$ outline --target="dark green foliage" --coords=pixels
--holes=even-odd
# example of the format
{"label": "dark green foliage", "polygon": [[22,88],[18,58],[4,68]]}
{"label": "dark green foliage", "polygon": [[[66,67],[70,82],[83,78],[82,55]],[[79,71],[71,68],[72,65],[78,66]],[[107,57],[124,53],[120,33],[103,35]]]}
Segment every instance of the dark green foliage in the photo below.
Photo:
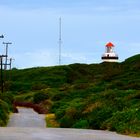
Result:
{"label": "dark green foliage", "polygon": [[7,123],[9,116],[9,110],[10,112],[8,104],[4,101],[3,102],[0,98],[0,126],[5,126]]}
{"label": "dark green foliage", "polygon": [[33,85],[31,90],[33,91],[45,89],[47,88],[47,85],[46,84],[42,84],[41,82],[39,83],[35,83],[37,84],[33,83],[35,84]]}
{"label": "dark green foliage", "polygon": [[89,126],[93,129],[101,129],[101,126],[104,121],[112,116],[112,114],[114,111],[112,107],[108,106],[102,106],[102,107],[94,109],[93,110],[89,115]]}
{"label": "dark green foliage", "polygon": [[106,121],[102,126],[105,130],[106,129],[111,130],[119,132],[128,134],[131,133],[135,134],[136,133],[140,130],[140,108],[132,108],[125,110],[120,112],[120,111],[117,112],[113,114],[113,116],[107,120]]}
{"label": "dark green foliage", "polygon": [[33,101],[36,105],[37,104],[45,100],[49,99],[49,98],[48,94],[40,91],[36,93],[35,93],[33,97]]}
{"label": "dark green foliage", "polygon": [[139,61],[140,63],[140,54],[137,54],[137,55],[130,57],[123,62],[125,65],[125,66],[129,67],[127,66],[131,65],[131,68],[136,68],[138,66],[139,68],[140,64]]}
{"label": "dark green foliage", "polygon": [[65,128],[71,128],[75,121],[74,118],[67,116],[63,116],[59,122],[60,122],[60,127]]}
{"label": "dark green foliage", "polygon": [[14,98],[15,101],[22,102],[33,102],[33,99],[35,92],[31,92],[27,93],[19,93],[19,95],[16,95]]}
{"label": "dark green foliage", "polygon": [[86,120],[80,120],[82,119],[76,121],[76,123],[71,127],[76,128],[80,128],[84,129],[89,128],[89,124],[88,120],[84,119]]}
{"label": "dark green foliage", "polygon": [[0,93],[0,126],[5,126],[7,124],[9,117],[9,113],[14,110],[13,105],[12,104],[14,100],[13,97],[15,93],[13,92],[7,92],[3,93]]}

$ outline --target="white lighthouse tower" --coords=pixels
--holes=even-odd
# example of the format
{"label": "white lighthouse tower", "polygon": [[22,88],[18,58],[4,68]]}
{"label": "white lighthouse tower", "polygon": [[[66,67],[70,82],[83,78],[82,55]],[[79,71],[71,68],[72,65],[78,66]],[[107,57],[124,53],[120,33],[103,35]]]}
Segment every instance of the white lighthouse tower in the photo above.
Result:
{"label": "white lighthouse tower", "polygon": [[118,55],[114,52],[113,48],[115,47],[114,44],[113,45],[110,41],[109,43],[107,43],[105,47],[107,47],[104,49],[106,49],[105,53],[101,56],[103,57],[101,57],[104,62],[117,62],[118,60]]}

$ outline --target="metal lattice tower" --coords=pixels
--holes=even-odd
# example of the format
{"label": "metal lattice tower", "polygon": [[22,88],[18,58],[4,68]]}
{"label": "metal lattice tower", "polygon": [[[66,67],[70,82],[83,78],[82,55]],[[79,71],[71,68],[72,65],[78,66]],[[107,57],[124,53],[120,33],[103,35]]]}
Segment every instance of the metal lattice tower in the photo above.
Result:
{"label": "metal lattice tower", "polygon": [[62,35],[61,27],[62,23],[61,25],[61,16],[59,19],[59,65],[61,65],[61,51],[62,47],[61,49],[62,45],[62,40],[61,33]]}

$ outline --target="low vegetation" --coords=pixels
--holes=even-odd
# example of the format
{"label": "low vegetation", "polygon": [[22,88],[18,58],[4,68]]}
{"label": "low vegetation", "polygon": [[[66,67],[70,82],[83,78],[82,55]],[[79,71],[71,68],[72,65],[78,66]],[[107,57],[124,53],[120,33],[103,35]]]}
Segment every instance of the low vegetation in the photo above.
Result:
{"label": "low vegetation", "polygon": [[[10,93],[5,95],[9,95],[13,94],[14,101],[23,102],[27,102],[35,104],[39,106],[48,113],[55,115],[46,116],[46,120],[50,122],[50,126],[54,126],[54,124],[59,124],[60,127],[75,128],[99,129],[106,130],[115,131],[119,133],[125,134],[140,135],[140,55],[136,55],[120,63],[112,63],[90,64],[91,65],[83,64],[73,64],[64,66],[46,67],[33,68],[20,70],[14,69],[5,73],[8,78],[6,82],[5,91]],[[10,102],[5,98],[0,98],[0,111],[6,111],[8,115],[9,107],[11,112]],[[4,120],[0,117],[0,126]]]}
{"label": "low vegetation", "polygon": [[46,127],[51,127],[56,128],[60,127],[59,123],[56,121],[56,117],[55,114],[47,114],[46,117]]}
{"label": "low vegetation", "polygon": [[0,126],[6,126],[7,123],[9,118],[9,113],[13,111],[14,111],[13,102],[13,96],[12,92],[7,92],[3,93],[0,93]]}

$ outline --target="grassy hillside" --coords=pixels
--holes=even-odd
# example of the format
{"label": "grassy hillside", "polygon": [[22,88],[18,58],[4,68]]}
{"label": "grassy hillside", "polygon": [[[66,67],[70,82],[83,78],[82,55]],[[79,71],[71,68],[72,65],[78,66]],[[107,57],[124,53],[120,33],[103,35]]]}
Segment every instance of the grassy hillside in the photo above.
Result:
{"label": "grassy hillside", "polygon": [[55,113],[57,121],[60,123],[60,127],[81,128],[99,129],[115,131],[126,134],[140,134],[140,55],[137,55],[127,59],[121,63],[112,63],[90,64],[91,65],[83,64],[73,64],[64,66],[46,67],[33,68],[29,69],[7,71],[5,74],[7,79],[5,83],[5,90],[11,92],[14,96],[14,100],[22,102],[25,101],[34,103],[39,105],[49,112],[51,113]]}

